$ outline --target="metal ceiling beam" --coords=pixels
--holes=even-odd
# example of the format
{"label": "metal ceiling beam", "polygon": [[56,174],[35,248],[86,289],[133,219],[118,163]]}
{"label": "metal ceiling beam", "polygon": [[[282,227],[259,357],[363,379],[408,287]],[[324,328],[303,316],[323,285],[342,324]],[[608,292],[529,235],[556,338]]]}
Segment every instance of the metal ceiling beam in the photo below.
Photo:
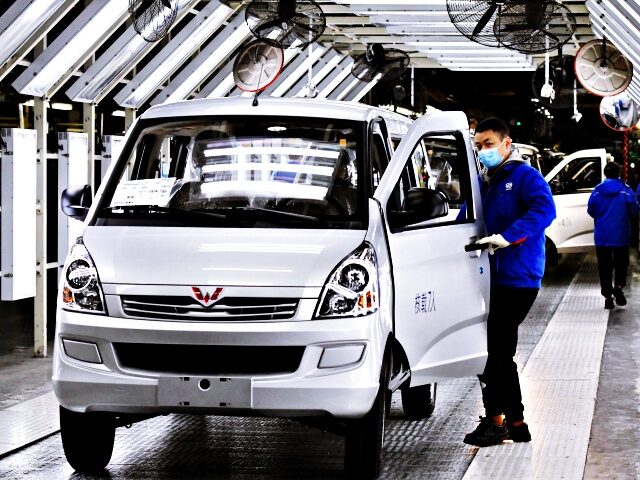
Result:
{"label": "metal ceiling beam", "polygon": [[169,101],[175,101],[187,99],[192,92],[196,90],[201,83],[219,67],[222,62],[227,61],[235,49],[252,35],[244,19],[244,15],[239,14],[205,47],[199,53],[152,101],[152,106]]}
{"label": "metal ceiling beam", "polygon": [[4,78],[44,37],[66,14],[79,0],[16,0],[0,18],[0,81]]}
{"label": "metal ceiling beam", "polygon": [[91,56],[128,17],[128,3],[121,0],[92,1],[80,14],[34,61],[13,83],[14,88],[22,94],[31,95],[39,97],[50,97],[71,77],[78,68],[88,60]]}
{"label": "metal ceiling beam", "polygon": [[[139,34],[135,30],[134,25],[130,25],[125,31],[84,73],[66,92],[68,97],[74,101],[86,103],[96,103],[102,100],[135,66],[156,44],[152,42],[148,42]],[[199,0],[177,0],[177,14],[172,26],[177,24]],[[219,8],[228,10],[227,6],[221,6],[216,0],[212,0],[206,9],[217,4]]]}
{"label": "metal ceiling beam", "polygon": [[343,99],[345,101],[359,102],[379,81],[378,77],[370,82],[358,85],[349,92]]}
{"label": "metal ceiling beam", "polygon": [[331,73],[324,78],[317,86],[318,92],[318,98],[327,98],[346,77],[350,75],[351,69],[354,62],[352,58],[348,56],[345,56]]}
{"label": "metal ceiling beam", "polygon": [[231,8],[220,4],[217,0],[212,0],[179,32],[169,42],[115,97],[115,101],[122,107],[138,109],[154,94],[161,85],[212,35],[233,12]]}

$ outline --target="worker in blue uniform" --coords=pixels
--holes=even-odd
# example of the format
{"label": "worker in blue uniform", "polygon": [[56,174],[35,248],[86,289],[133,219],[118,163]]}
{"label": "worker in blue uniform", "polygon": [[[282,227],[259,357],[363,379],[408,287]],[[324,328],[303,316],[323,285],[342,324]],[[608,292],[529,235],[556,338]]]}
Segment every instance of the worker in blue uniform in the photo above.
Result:
{"label": "worker in blue uniform", "polygon": [[623,290],[626,285],[626,279],[629,262],[629,250],[631,226],[631,218],[638,216],[639,207],[634,191],[620,179],[620,168],[618,164],[611,162],[604,167],[605,180],[595,187],[589,198],[587,209],[588,214],[594,218],[594,236],[601,289],[601,293],[605,299],[604,309],[614,309],[613,295],[617,304],[621,306],[627,303]]}
{"label": "worker in blue uniform", "polygon": [[481,176],[482,203],[488,235],[475,243],[488,245],[490,255],[491,277],[491,294],[487,327],[488,357],[484,372],[479,376],[485,413],[476,429],[465,436],[464,443],[479,446],[496,445],[508,438],[519,443],[532,440],[528,427],[524,420],[524,409],[516,364],[514,360],[518,338],[518,327],[526,317],[539,291],[545,267],[545,230],[555,218],[555,204],[548,184],[537,170],[528,165],[512,145],[508,127],[501,119],[487,118],[477,125],[474,138],[479,160],[484,167]]}

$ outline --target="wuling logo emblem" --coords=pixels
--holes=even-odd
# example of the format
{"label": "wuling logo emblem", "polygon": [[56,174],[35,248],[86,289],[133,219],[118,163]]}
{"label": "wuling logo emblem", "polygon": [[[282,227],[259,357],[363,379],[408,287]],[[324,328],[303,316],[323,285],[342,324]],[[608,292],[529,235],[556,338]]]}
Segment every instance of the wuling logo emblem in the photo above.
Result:
{"label": "wuling logo emblem", "polygon": [[212,305],[219,300],[223,291],[223,287],[217,287],[212,293],[203,288],[192,286],[192,295],[195,300],[205,307]]}

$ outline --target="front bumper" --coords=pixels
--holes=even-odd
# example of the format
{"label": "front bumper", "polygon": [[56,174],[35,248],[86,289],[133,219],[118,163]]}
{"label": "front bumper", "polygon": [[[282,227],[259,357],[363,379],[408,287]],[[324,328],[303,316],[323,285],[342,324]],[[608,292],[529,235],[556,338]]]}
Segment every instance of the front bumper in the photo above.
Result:
{"label": "front bumper", "polygon": [[[380,369],[387,335],[377,313],[365,317],[324,320],[280,322],[172,322],[118,318],[59,310],[54,359],[53,384],[57,398],[64,407],[74,411],[107,411],[119,413],[152,414],[179,412],[196,413],[294,416],[329,415],[340,418],[358,418],[369,412],[378,390]],[[142,369],[123,364],[116,345],[143,344],[147,346],[178,346],[182,352],[209,346],[220,346],[229,351],[258,347],[270,347],[271,352],[281,347],[301,347],[301,358],[295,371],[284,373],[208,373],[194,366],[194,371],[167,369],[166,358],[156,370],[153,361],[146,361]],[[77,351],[87,352],[93,349],[70,350],[69,345],[96,344],[100,363],[89,363],[85,355],[78,355]],[[252,358],[248,362],[265,363],[268,359]]]}

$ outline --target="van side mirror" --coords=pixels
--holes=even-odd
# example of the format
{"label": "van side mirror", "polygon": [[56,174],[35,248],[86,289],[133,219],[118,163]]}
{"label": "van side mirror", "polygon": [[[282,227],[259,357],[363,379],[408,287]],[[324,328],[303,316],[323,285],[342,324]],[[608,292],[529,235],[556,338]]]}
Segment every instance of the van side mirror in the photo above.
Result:
{"label": "van side mirror", "polygon": [[63,213],[72,218],[83,221],[86,217],[92,202],[92,190],[90,184],[78,187],[69,187],[62,192],[60,202],[60,206]]}
{"label": "van side mirror", "polygon": [[449,210],[448,205],[448,200],[445,194],[439,191],[420,187],[414,187],[407,192],[400,212],[391,212],[389,219],[390,224],[394,227],[400,227],[419,223],[448,215]]}

